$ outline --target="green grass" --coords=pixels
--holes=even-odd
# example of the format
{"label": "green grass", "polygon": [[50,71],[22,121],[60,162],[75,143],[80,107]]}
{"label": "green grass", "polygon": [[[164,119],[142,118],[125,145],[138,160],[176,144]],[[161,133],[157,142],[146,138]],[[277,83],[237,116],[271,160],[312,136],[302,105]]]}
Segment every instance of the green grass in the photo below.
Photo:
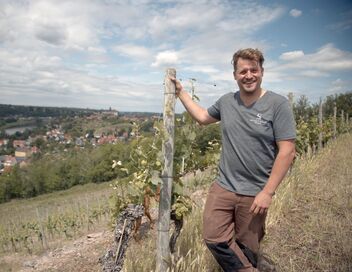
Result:
{"label": "green grass", "polygon": [[48,194],[29,199],[15,200],[0,205],[0,214],[1,218],[0,229],[0,249],[3,253],[11,251],[21,252],[25,251],[29,253],[39,253],[55,246],[63,240],[68,239],[73,239],[83,234],[94,230],[103,226],[105,227],[111,223],[113,205],[110,197],[113,191],[107,182],[100,184],[88,184],[81,186],[76,186],[68,190]]}
{"label": "green grass", "polygon": [[100,198],[109,197],[112,193],[111,187],[110,187],[108,182],[105,183],[98,184],[92,183],[81,185],[75,186],[67,190],[55,192],[38,196],[33,198],[25,199],[16,199],[9,202],[0,204],[0,213],[1,223],[5,222],[14,218],[14,216],[19,217],[23,220],[30,218],[36,217],[36,209],[47,209],[48,211],[57,210],[60,206],[63,210],[68,204],[70,207],[70,203],[75,202],[80,199],[89,201]]}

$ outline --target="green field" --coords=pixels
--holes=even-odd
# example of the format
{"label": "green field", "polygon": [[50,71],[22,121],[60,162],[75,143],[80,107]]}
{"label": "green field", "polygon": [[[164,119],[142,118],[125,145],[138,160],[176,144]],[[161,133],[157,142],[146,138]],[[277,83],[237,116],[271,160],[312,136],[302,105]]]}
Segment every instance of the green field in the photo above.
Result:
{"label": "green field", "polygon": [[1,220],[0,229],[0,240],[2,252],[17,251],[27,251],[30,253],[44,250],[57,241],[63,239],[72,239],[103,225],[105,226],[111,222],[111,216],[113,204],[111,198],[113,191],[108,183],[96,184],[91,183],[81,186],[76,186],[68,190],[42,195],[31,199],[15,200],[0,205],[0,216]]}

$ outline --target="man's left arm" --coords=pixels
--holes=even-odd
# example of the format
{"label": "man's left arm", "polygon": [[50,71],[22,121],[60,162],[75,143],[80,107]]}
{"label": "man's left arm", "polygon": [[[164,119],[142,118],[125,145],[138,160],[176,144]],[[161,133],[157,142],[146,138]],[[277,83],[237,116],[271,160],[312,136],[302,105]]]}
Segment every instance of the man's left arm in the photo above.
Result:
{"label": "man's left arm", "polygon": [[272,198],[275,193],[275,191],[285,176],[295,156],[295,142],[292,138],[292,140],[283,140],[276,142],[279,150],[273,165],[272,171],[267,183],[264,187],[262,191],[257,194],[249,211],[256,214],[261,214],[266,213],[271,203]]}

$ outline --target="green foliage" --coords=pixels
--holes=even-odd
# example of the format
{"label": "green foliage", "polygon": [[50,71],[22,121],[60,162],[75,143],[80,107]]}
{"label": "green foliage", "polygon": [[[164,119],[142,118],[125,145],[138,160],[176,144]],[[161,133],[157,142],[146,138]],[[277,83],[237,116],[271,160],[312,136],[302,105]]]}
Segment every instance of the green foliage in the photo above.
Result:
{"label": "green foliage", "polygon": [[[185,216],[191,212],[192,207],[190,198],[185,194],[181,178],[184,174],[211,166],[217,164],[219,156],[220,146],[219,142],[220,138],[219,128],[216,124],[205,128],[196,123],[188,113],[184,113],[180,118],[176,118],[175,123],[173,178],[173,184],[171,201],[173,210],[178,218]],[[116,197],[117,201],[116,208],[118,210],[130,203],[143,203],[143,199],[145,194],[155,195],[157,187],[162,183],[161,176],[163,165],[162,166],[163,159],[161,149],[162,142],[168,139],[167,133],[162,122],[158,121],[153,124],[154,134],[152,137],[146,137],[140,134],[143,124],[134,123],[132,131],[135,135],[139,135],[136,140],[131,143],[130,156],[129,160],[130,164],[129,166],[126,161],[114,161],[112,168],[121,170],[124,169],[130,174],[127,188],[122,189],[122,183],[120,179],[115,180],[114,190],[120,188],[119,193]]]}
{"label": "green foliage", "polygon": [[[346,114],[352,115],[352,92],[346,92],[348,93],[328,96],[323,104],[323,122],[322,127],[319,126],[318,119],[318,105],[312,105],[308,102],[308,98],[304,95],[300,96],[298,100],[294,105],[293,110],[295,115],[296,121],[297,136],[296,141],[296,150],[299,156],[309,151],[310,149],[318,146],[319,134],[322,133],[322,144],[324,145],[334,137],[334,107],[336,106],[337,113],[336,120],[336,135],[339,134],[345,133],[351,130],[351,122],[346,120]],[[343,111],[345,115],[341,116],[341,111]]]}
{"label": "green foliage", "polygon": [[338,117],[341,113],[342,109],[346,115],[347,112],[351,118],[352,115],[352,91],[341,94],[331,95],[325,98],[324,109],[326,115],[329,116],[333,116],[334,112],[335,105],[338,111],[337,113]]}
{"label": "green foliage", "polygon": [[[7,201],[13,198],[22,198],[33,197],[41,194],[70,188],[75,185],[93,182],[97,183],[109,181],[117,177],[122,178],[128,175],[125,171],[118,171],[111,168],[111,160],[118,160],[127,161],[130,153],[130,146],[123,143],[119,143],[115,145],[105,145],[97,149],[91,149],[75,150],[68,152],[63,152],[54,156],[50,155],[45,155],[37,158],[31,162],[29,166],[21,168],[17,166],[9,173],[0,175],[0,203]],[[131,167],[128,163],[126,167]]]}
{"label": "green foliage", "polygon": [[[334,115],[334,108],[336,105],[337,113],[337,117],[341,116],[342,110],[346,116],[347,113],[351,118],[352,114],[352,92],[345,92],[347,93],[331,95],[326,97],[323,102],[323,117],[328,118]],[[313,117],[317,116],[318,112],[319,104],[312,104],[308,101],[308,97],[302,94],[293,105],[293,110],[296,121],[302,119],[307,122]]]}
{"label": "green foliage", "polygon": [[293,110],[294,114],[296,120],[301,120],[308,121],[313,115],[314,117],[314,112],[315,108],[309,103],[308,98],[307,96],[303,95],[302,94],[294,104]]}

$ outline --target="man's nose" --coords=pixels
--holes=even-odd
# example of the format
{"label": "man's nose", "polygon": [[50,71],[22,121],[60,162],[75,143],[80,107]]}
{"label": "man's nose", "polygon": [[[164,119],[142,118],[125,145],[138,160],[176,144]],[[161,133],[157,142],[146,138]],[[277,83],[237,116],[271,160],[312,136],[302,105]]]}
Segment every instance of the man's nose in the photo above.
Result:
{"label": "man's nose", "polygon": [[250,78],[254,75],[250,72],[252,71],[247,71],[245,75],[246,78]]}

